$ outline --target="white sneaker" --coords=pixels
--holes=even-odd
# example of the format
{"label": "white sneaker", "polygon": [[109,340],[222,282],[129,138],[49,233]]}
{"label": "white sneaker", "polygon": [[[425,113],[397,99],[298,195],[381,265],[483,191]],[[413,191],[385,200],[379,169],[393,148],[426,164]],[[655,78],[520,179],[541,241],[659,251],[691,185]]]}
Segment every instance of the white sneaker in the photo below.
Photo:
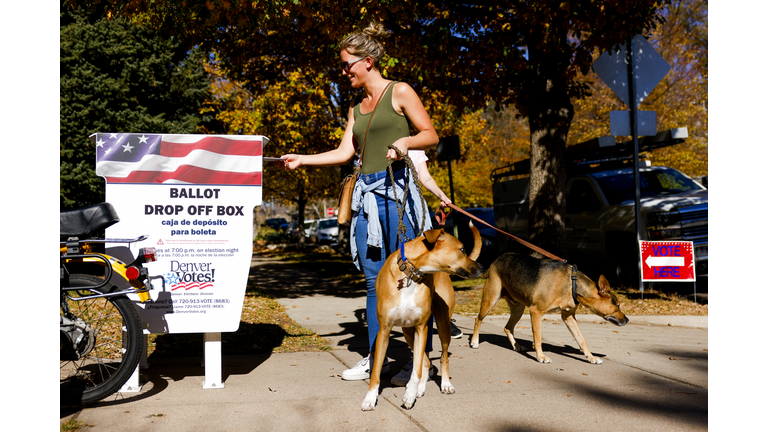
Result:
{"label": "white sneaker", "polygon": [[[400,372],[391,379],[390,383],[394,386],[405,386],[409,381],[413,371],[413,359],[406,364]],[[436,367],[432,365],[429,370],[428,379],[429,380],[435,375],[437,371]]]}
{"label": "white sneaker", "polygon": [[[371,370],[373,366],[374,359],[372,354],[369,354],[361,360],[353,367],[342,372],[341,379],[348,380],[362,380],[369,379],[371,374]],[[385,357],[384,363],[382,367],[381,373],[389,373],[389,363],[387,358]]]}

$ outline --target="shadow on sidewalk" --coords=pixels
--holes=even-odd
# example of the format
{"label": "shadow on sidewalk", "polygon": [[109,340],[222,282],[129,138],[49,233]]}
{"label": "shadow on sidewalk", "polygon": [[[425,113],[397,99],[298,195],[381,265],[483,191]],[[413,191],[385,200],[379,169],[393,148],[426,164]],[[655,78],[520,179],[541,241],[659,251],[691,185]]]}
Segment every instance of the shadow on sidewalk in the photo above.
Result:
{"label": "shadow on sidewalk", "polygon": [[[149,368],[140,370],[140,383],[143,389],[138,393],[116,393],[96,403],[87,406],[87,408],[112,407],[148,399],[159,395],[169,387],[171,382],[178,382],[190,376],[205,377],[205,368],[203,362],[204,356],[178,356],[166,357],[153,355],[148,358]],[[236,375],[248,375],[268,359],[271,354],[244,355],[224,355],[222,357],[222,382],[226,383],[229,376]],[[60,418],[65,418],[80,411],[85,407],[74,407],[60,406]]]}
{"label": "shadow on sidewalk", "polygon": [[322,278],[312,271],[299,265],[288,263],[262,256],[254,255],[249,275],[263,292],[275,298],[290,298],[309,297],[315,295],[333,296],[343,298],[349,298],[365,296],[366,292],[364,284],[351,284],[330,278]]}

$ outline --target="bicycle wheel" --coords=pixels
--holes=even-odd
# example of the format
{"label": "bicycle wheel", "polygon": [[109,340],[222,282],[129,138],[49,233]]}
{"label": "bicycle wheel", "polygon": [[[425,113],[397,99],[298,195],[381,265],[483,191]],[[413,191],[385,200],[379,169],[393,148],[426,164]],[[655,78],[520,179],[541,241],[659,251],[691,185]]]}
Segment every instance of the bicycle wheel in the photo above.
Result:
{"label": "bicycle wheel", "polygon": [[142,330],[138,313],[132,302],[124,295],[83,300],[72,300],[94,294],[97,290],[100,293],[109,293],[117,288],[110,284],[98,289],[88,289],[103,283],[103,279],[89,275],[71,275],[69,279],[69,290],[62,294],[62,304],[60,308],[60,400],[62,405],[77,406],[94,403],[118,391],[133,373],[140,359]]}

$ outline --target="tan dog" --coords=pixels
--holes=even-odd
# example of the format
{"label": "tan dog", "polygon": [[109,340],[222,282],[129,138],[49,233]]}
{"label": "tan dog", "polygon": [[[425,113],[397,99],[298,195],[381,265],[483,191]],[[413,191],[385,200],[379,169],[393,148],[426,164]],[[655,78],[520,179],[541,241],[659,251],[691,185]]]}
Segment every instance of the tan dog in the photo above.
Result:
{"label": "tan dog", "polygon": [[454,305],[454,293],[449,274],[467,278],[478,277],[484,270],[475,261],[480,254],[481,240],[476,227],[471,226],[474,238],[474,248],[470,256],[466,255],[461,242],[441,229],[426,231],[423,236],[405,243],[403,250],[406,259],[404,264],[400,250],[387,258],[376,280],[377,314],[380,328],[377,334],[374,360],[369,388],[362,404],[362,409],[367,411],[375,408],[379,391],[380,374],[386,354],[392,326],[401,326],[407,343],[413,351],[414,367],[403,398],[403,406],[407,409],[412,408],[417,397],[424,396],[431,362],[424,352],[428,333],[427,323],[430,316],[434,314],[442,349],[441,360],[441,393],[453,394],[455,390],[449,379],[448,348],[450,344],[450,320]]}
{"label": "tan dog", "polygon": [[560,311],[563,320],[591,364],[601,364],[602,360],[593,356],[588,347],[575,318],[577,302],[593,313],[616,325],[623,326],[629,321],[620,309],[617,299],[610,291],[609,283],[604,276],[600,276],[598,285],[585,275],[564,262],[550,259],[538,259],[523,254],[505,253],[495,260],[488,270],[488,278],[483,288],[483,296],[470,344],[471,348],[478,348],[480,323],[502,296],[507,302],[510,309],[510,317],[505,327],[505,332],[515,351],[521,351],[522,347],[514,339],[514,329],[527,305],[530,312],[533,337],[537,360],[542,363],[550,363],[550,359],[543,354],[541,343],[541,322],[543,314]]}

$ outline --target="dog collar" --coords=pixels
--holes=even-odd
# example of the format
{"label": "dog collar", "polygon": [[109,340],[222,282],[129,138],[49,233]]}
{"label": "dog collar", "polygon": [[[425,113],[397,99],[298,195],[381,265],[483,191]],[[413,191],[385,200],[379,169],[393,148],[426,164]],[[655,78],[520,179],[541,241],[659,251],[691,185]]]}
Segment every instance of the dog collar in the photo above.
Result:
{"label": "dog collar", "polygon": [[572,296],[575,304],[578,308],[579,302],[577,297],[576,288],[576,278],[575,273],[577,270],[576,264],[571,266],[572,270],[571,274],[572,286]]}
{"label": "dog collar", "polygon": [[398,265],[401,272],[405,273],[408,278],[414,282],[419,283],[423,280],[426,275],[418,270],[406,257],[404,251],[404,246],[405,242],[401,242],[400,251],[400,256],[398,259]]}

